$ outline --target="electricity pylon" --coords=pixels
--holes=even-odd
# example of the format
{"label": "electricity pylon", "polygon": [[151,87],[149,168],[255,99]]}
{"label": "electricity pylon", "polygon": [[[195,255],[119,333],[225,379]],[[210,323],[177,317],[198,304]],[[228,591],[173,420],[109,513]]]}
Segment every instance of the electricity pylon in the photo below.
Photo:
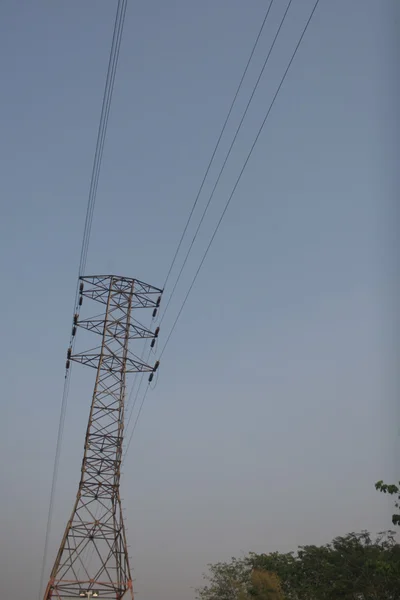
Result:
{"label": "electricity pylon", "polygon": [[133,598],[132,580],[129,562],[119,489],[123,444],[124,422],[124,404],[126,388],[126,374],[133,373],[154,372],[158,365],[152,366],[144,363],[129,350],[129,342],[135,339],[154,338],[158,335],[143,327],[132,316],[132,311],[141,308],[152,308],[155,316],[161,297],[161,290],[137,280],[115,276],[81,277],[79,305],[84,297],[105,305],[105,312],[93,318],[81,319],[77,313],[74,317],[73,336],[80,327],[102,336],[100,346],[87,352],[75,353],[69,348],[67,358],[67,370],[72,360],[96,368],[96,377],[85,440],[80,482],[76,500],[62,539],[45,593],[44,600],[80,597],[98,597],[104,599],[120,600],[125,597]]}

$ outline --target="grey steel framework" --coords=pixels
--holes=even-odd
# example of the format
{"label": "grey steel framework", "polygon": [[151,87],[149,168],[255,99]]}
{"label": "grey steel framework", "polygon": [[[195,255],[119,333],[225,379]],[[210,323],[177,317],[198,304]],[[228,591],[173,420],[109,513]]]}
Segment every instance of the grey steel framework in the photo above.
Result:
{"label": "grey steel framework", "polygon": [[80,597],[99,597],[104,599],[117,600],[127,597],[133,598],[132,580],[128,556],[119,489],[124,427],[124,404],[127,373],[152,372],[157,368],[144,363],[129,350],[129,342],[134,339],[153,338],[158,334],[158,330],[154,333],[140,325],[132,316],[132,310],[142,308],[152,308],[154,315],[160,303],[161,290],[137,280],[110,275],[82,277],[80,288],[81,300],[85,297],[105,305],[105,312],[99,316],[83,320],[76,314],[74,318],[73,336],[78,326],[101,336],[101,346],[87,352],[72,354],[72,349],[68,349],[67,370],[71,360],[96,368],[97,372],[85,440],[80,482],[75,504],[58,552],[45,593],[44,600]]}

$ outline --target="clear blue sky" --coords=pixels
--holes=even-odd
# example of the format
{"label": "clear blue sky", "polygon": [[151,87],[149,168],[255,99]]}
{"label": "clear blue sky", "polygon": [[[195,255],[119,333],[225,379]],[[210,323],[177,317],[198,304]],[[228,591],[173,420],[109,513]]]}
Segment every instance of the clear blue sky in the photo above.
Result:
{"label": "clear blue sky", "polygon": [[[299,544],[328,542],[333,536],[363,529],[378,531],[390,527],[391,502],[373,490],[376,479],[398,480],[398,419],[393,353],[394,235],[392,205],[394,194],[394,2],[378,0],[322,0],[164,357],[156,390],[150,393],[125,465],[123,495],[138,599],[191,600],[207,564],[247,551],[294,550]],[[116,3],[110,0],[54,2],[2,0],[0,7],[0,70],[2,78],[0,129],[1,188],[0,257],[2,288],[1,402],[0,597],[15,600],[37,597],[67,346],[89,184]],[[129,1],[99,188],[87,272],[116,272],[161,285],[263,17],[267,2],[259,0]],[[168,330],[309,13],[314,0],[295,0],[223,179],[162,331]],[[76,493],[92,380],[75,368],[71,387],[49,554],[47,575]],[[209,191],[286,4],[277,0],[205,192]],[[197,219],[208,196],[201,197]]]}

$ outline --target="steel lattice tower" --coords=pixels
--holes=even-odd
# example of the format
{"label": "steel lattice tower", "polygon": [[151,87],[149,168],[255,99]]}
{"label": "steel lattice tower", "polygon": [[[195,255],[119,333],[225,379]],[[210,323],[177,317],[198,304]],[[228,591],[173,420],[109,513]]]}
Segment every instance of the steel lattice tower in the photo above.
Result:
{"label": "steel lattice tower", "polygon": [[115,276],[81,277],[80,291],[82,304],[83,296],[105,305],[105,312],[93,318],[81,319],[77,313],[74,318],[73,336],[78,326],[101,336],[101,346],[87,352],[74,354],[71,347],[68,351],[67,370],[72,360],[96,369],[96,377],[85,440],[79,487],[74,507],[60,546],[45,593],[44,600],[74,598],[81,596],[117,600],[127,597],[133,598],[132,580],[129,562],[119,489],[124,427],[124,404],[126,388],[126,377],[128,373],[154,372],[159,363],[152,367],[144,363],[129,350],[129,342],[135,339],[154,338],[158,335],[143,327],[132,316],[133,309],[152,308],[154,316],[161,299],[161,290],[137,280]]}

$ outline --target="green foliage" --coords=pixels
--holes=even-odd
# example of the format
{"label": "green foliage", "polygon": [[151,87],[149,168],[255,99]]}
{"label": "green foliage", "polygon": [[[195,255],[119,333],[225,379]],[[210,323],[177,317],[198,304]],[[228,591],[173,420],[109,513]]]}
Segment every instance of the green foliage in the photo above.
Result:
{"label": "green foliage", "polygon": [[250,600],[255,597],[261,600],[327,600],[400,600],[400,547],[394,539],[394,532],[385,532],[373,541],[367,531],[359,534],[351,533],[345,536],[335,538],[331,543],[324,546],[304,546],[299,548],[297,553],[250,554],[243,559],[211,566],[207,579],[210,584],[198,591],[198,598],[202,600]]}
{"label": "green foliage", "polygon": [[[386,494],[398,496],[395,501],[395,505],[396,509],[400,510],[400,487],[397,486],[393,484],[386,484],[382,481],[378,481],[375,485],[376,490]],[[396,513],[392,515],[392,524],[400,526],[400,513]],[[398,485],[400,486],[400,481]]]}
{"label": "green foliage", "polygon": [[209,574],[204,578],[210,583],[197,591],[199,600],[244,600],[243,595],[246,591],[246,584],[250,578],[250,571],[249,567],[243,560],[239,560],[232,558],[230,563],[217,563],[213,565],[208,565]]}

